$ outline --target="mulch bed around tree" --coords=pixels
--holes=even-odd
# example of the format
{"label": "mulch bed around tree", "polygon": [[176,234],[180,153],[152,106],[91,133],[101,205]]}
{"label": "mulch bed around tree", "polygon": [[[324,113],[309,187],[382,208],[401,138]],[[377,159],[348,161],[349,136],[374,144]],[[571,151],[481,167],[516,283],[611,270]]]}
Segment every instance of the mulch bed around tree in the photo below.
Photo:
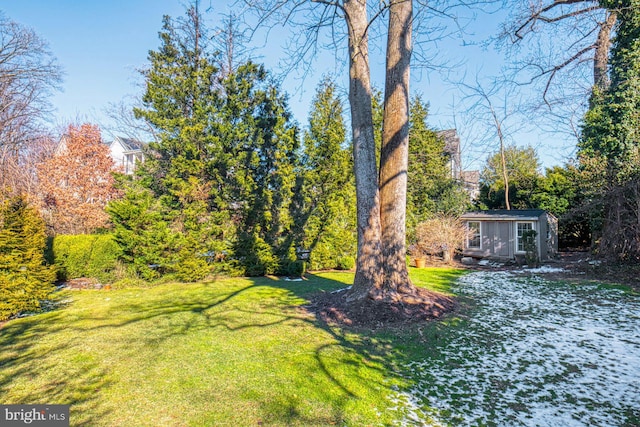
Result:
{"label": "mulch bed around tree", "polygon": [[400,327],[404,325],[439,319],[444,315],[455,310],[457,305],[455,299],[445,295],[437,293],[418,287],[416,295],[408,296],[393,302],[369,299],[355,302],[348,301],[346,297],[347,292],[322,293],[315,296],[309,305],[305,307],[307,311],[311,312],[320,320],[326,323],[335,325],[367,329],[371,330],[390,327]]}

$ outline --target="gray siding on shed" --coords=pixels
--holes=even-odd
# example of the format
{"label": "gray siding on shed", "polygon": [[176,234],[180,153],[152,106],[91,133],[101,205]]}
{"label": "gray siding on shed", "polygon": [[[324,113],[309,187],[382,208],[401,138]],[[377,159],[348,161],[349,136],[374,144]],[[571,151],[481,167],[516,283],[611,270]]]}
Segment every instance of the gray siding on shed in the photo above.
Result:
{"label": "gray siding on shed", "polygon": [[543,210],[493,210],[495,211],[473,212],[462,215],[461,219],[466,222],[475,221],[480,223],[481,248],[469,248],[466,240],[463,249],[463,255],[479,258],[513,259],[518,255],[525,253],[517,251],[517,223],[532,223],[534,228],[537,232],[537,242],[538,254],[541,261],[549,260],[557,255],[557,219]]}

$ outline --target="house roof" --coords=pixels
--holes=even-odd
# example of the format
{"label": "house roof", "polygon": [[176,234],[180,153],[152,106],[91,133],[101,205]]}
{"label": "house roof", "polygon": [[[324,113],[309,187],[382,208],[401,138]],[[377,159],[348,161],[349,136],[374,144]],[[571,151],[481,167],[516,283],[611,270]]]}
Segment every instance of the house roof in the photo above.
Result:
{"label": "house roof", "polygon": [[489,220],[536,220],[543,215],[548,214],[545,210],[539,209],[534,209],[510,210],[503,209],[499,210],[488,210],[464,213],[461,217],[463,219],[476,219],[480,220],[484,219]]}
{"label": "house roof", "polygon": [[111,144],[118,142],[123,148],[125,152],[130,151],[128,152],[140,151],[143,149],[144,143],[136,139],[120,137],[116,137],[114,141]]}
{"label": "house roof", "polygon": [[444,151],[449,154],[453,156],[459,155],[460,147],[460,139],[457,133],[457,129],[449,129],[445,130],[440,130],[435,133],[441,138],[442,138],[445,144]]}
{"label": "house roof", "polygon": [[477,185],[479,184],[480,176],[480,172],[477,170],[473,170],[471,171],[461,171],[461,178],[463,182]]}

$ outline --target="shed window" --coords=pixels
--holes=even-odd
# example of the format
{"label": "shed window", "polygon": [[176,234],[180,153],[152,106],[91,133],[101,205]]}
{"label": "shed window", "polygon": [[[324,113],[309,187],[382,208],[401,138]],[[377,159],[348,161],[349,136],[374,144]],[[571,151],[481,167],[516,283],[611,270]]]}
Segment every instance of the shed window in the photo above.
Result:
{"label": "shed window", "polygon": [[517,222],[516,225],[517,248],[517,252],[525,252],[526,250],[525,246],[525,242],[523,238],[524,233],[534,229],[532,222]]}
{"label": "shed window", "polygon": [[481,226],[479,221],[467,221],[468,234],[467,243],[467,247],[470,248],[481,249]]}

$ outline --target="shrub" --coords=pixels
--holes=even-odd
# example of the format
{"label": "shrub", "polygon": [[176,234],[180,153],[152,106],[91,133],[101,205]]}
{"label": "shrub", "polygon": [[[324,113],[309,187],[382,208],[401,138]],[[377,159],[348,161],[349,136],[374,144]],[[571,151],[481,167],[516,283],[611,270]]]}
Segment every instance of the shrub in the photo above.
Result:
{"label": "shrub", "polygon": [[207,262],[206,258],[193,253],[193,251],[183,251],[179,256],[178,261],[173,265],[171,269],[175,274],[176,279],[183,282],[192,282],[202,280],[210,273],[211,269]]}
{"label": "shrub", "polygon": [[284,264],[282,273],[289,277],[301,277],[305,272],[305,262],[300,260],[295,260],[293,261],[289,260]]}
{"label": "shrub", "polygon": [[413,256],[438,255],[442,254],[445,259],[451,259],[456,250],[460,248],[466,236],[466,228],[462,222],[458,218],[444,215],[438,215],[438,216],[420,223],[416,228],[416,241],[413,252]]}
{"label": "shrub", "polygon": [[525,259],[527,266],[531,267],[535,267],[539,266],[539,260],[536,240],[537,232],[534,230],[525,230],[522,236],[525,253]]}
{"label": "shrub", "polygon": [[59,280],[67,280],[80,277],[93,277],[103,281],[111,281],[115,279],[114,274],[121,251],[119,246],[112,235],[105,234],[103,235],[64,235],[56,236],[53,240],[53,254],[55,264],[59,266],[58,275]]}
{"label": "shrub", "polygon": [[29,207],[25,199],[19,196],[8,200],[0,205],[0,320],[4,320],[21,312],[38,310],[42,301],[46,299],[52,291],[55,278],[55,270],[46,264],[44,254],[46,246],[45,223],[34,208]]}
{"label": "shrub", "polygon": [[234,252],[240,265],[244,268],[244,274],[247,276],[260,276],[274,274],[280,270],[280,262],[277,256],[273,252],[272,247],[256,233],[242,233],[238,239]]}
{"label": "shrub", "polygon": [[355,266],[355,260],[354,258],[349,256],[344,256],[346,257],[341,257],[338,261],[338,269],[343,270],[352,270]]}
{"label": "shrub", "polygon": [[355,258],[357,243],[355,231],[346,226],[348,225],[342,225],[344,226],[327,229],[313,247],[310,256],[310,264],[309,268],[312,270],[337,269],[342,269],[340,261],[344,258]]}
{"label": "shrub", "polygon": [[166,219],[166,213],[160,201],[150,190],[133,185],[127,190],[123,198],[111,201],[107,207],[108,212],[114,225],[113,233],[115,240],[122,250],[120,258],[131,270],[133,274],[148,280],[157,279],[172,263],[175,259],[175,249],[179,244],[180,235],[172,229]]}

